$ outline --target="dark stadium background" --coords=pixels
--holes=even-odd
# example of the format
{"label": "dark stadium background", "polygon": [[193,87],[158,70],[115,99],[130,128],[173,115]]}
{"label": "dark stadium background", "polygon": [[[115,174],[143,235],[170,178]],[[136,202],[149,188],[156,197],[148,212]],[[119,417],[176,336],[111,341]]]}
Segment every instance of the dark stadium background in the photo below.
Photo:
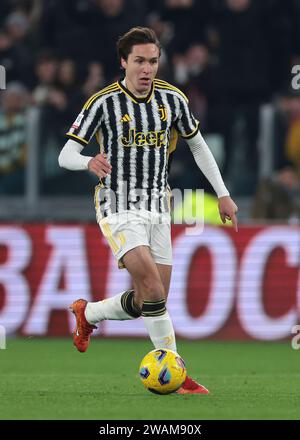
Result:
{"label": "dark stadium background", "polygon": [[[300,1],[294,0],[0,0],[0,64],[6,70],[6,87],[0,90],[0,361],[1,419],[237,419],[299,419],[299,344],[300,277],[300,80],[296,76],[300,71]],[[212,196],[206,200],[204,232],[190,236],[183,225],[173,225],[174,268],[169,303],[180,351],[194,377],[212,390],[209,397],[153,396],[142,388],[137,374],[139,361],[152,348],[141,322],[105,322],[96,333],[88,353],[81,355],[72,346],[71,332],[75,323],[66,308],[77,297],[99,300],[128,288],[131,284],[126,271],[119,271],[96,224],[93,197],[95,178],[87,172],[72,172],[59,168],[57,158],[66,140],[65,134],[89,96],[122,76],[115,52],[115,40],[130,28],[139,25],[154,28],[163,46],[159,77],[177,86],[188,96],[191,108],[200,122],[200,129],[214,154],[231,195],[239,207],[239,233],[220,225],[212,189],[196,166],[187,145],[181,141],[172,157],[170,183],[172,188],[195,190],[199,187]],[[95,155],[99,149],[95,141],[84,150],[84,154]]]}

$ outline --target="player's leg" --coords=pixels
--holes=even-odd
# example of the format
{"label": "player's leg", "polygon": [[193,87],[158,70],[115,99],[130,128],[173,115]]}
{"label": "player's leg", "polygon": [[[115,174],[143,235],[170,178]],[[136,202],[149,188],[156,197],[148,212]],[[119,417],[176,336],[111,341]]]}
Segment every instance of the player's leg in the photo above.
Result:
{"label": "player's leg", "polygon": [[[150,246],[148,239],[151,228],[151,234],[153,229],[149,222],[139,218],[135,213],[127,212],[125,216],[121,215],[103,219],[99,223],[101,229],[119,263],[124,263],[124,255],[132,249],[142,245]],[[134,319],[140,316],[141,312],[142,300],[143,295],[139,294],[140,286],[137,285],[133,277],[133,289],[118,294],[113,297],[101,301],[88,303],[85,310],[85,316],[88,322],[93,325],[103,320],[125,320]],[[165,291],[168,292],[171,272],[171,267],[163,264],[158,264],[158,268]],[[171,244],[170,235],[170,226],[163,230],[160,235],[160,240],[164,240],[163,246],[168,249],[168,259],[170,260],[170,249]],[[126,256],[127,261],[130,257]],[[164,296],[166,299],[167,293]]]}
{"label": "player's leg", "polygon": [[155,348],[167,348],[176,351],[175,335],[171,319],[166,309],[165,290],[159,271],[148,246],[141,246],[133,249],[124,255],[123,259],[127,269],[131,275],[136,289],[134,293],[136,304],[140,308],[143,321]]}
{"label": "player's leg", "polygon": [[[166,233],[162,234],[162,230],[157,230],[159,226],[156,226],[154,230],[153,242],[156,244],[153,250],[156,256],[156,261],[165,261],[170,262],[170,250],[168,250],[168,245],[170,245],[168,241],[164,241],[163,237],[166,237]],[[209,394],[208,389],[191,378],[192,377],[187,376],[185,381],[181,388],[176,392],[179,394]],[[162,283],[164,287],[164,291],[166,302],[168,297],[171,279],[172,267],[170,264],[165,264],[157,263],[156,265],[159,272]],[[175,342],[175,333],[174,335],[174,344]]]}
{"label": "player's leg", "polygon": [[86,307],[85,314],[87,321],[91,324],[96,324],[101,321],[106,320],[129,320],[138,318],[141,314],[141,310],[137,307],[134,301],[134,289],[128,289],[130,290],[120,292],[114,296],[100,301],[94,302],[88,302]]}
{"label": "player's leg", "polygon": [[[87,303],[85,313],[87,320],[90,324],[94,325],[103,320],[129,320],[138,318],[141,314],[142,294],[139,294],[139,289],[137,284],[134,279],[132,282],[134,288],[119,293],[112,297],[96,302],[91,302]],[[164,297],[166,301],[169,290],[171,276],[172,266],[167,265],[157,264],[157,268],[164,288]]]}
{"label": "player's leg", "polygon": [[[149,308],[148,312],[144,310],[145,314],[150,315],[154,313],[152,309],[161,306],[161,311],[155,310],[156,319],[145,319],[150,336],[155,341],[154,345],[158,346],[163,342],[159,335],[162,327],[169,348],[176,350],[174,331],[170,318],[165,308],[165,301],[169,287],[171,271],[171,265],[159,264],[157,268],[149,249],[149,243],[148,239],[149,225],[138,221],[135,215],[130,213],[124,218],[130,222],[124,222],[122,215],[117,219],[121,222],[112,221],[116,218],[107,218],[100,221],[100,227],[118,261],[122,261],[130,272],[129,267],[135,269],[132,279],[134,289],[119,293],[113,297],[97,302],[88,302],[82,299],[76,301],[69,307],[76,317],[76,328],[74,334],[74,343],[79,351],[86,351],[90,340],[90,335],[98,322],[105,320],[126,320],[135,319],[140,316],[142,312],[143,300],[145,299],[144,309]],[[170,239],[169,237],[167,249],[170,255]],[[149,304],[149,302],[156,302],[156,304]]]}
{"label": "player's leg", "polygon": [[160,275],[161,281],[164,287],[164,295],[166,302],[168,297],[170,285],[172,270],[172,265],[161,264],[157,263],[156,265],[159,273]]}
{"label": "player's leg", "polygon": [[[125,267],[124,256],[130,251],[141,246],[149,246],[147,235],[147,231],[145,223],[132,213],[127,213],[123,215],[121,214],[116,217],[113,216],[109,218],[101,220],[99,224],[103,234],[107,240],[113,253],[117,260],[120,268]],[[90,324],[95,324],[103,320],[126,320],[135,319],[141,315],[141,311],[137,299],[137,292],[135,295],[133,288],[129,290],[119,293],[114,296],[98,302],[89,302],[86,307],[85,314],[87,319]],[[136,289],[135,283],[133,279],[133,284]]]}
{"label": "player's leg", "polygon": [[155,223],[155,220],[151,227],[151,232],[150,241],[151,251],[152,255],[157,267],[162,283],[164,287],[165,299],[167,301],[170,285],[172,270],[172,252],[171,231],[171,227],[169,222],[161,223]]}
{"label": "player's leg", "polygon": [[135,301],[138,307],[142,308],[144,300],[153,301],[159,301],[164,299],[164,287],[161,280],[160,275],[152,256],[148,246],[139,246],[127,252],[123,257],[123,261],[133,280],[133,284],[136,288],[135,297]]}
{"label": "player's leg", "polygon": [[[134,291],[130,289],[114,296],[98,302],[88,302],[83,299],[76,300],[69,308],[74,313],[76,320],[76,326],[73,338],[74,344],[80,352],[84,352],[88,347],[90,340],[90,335],[96,327],[95,324],[104,320],[128,320],[137,318],[141,315],[141,311],[134,302]],[[114,215],[105,218],[100,221],[99,225],[114,255],[119,263],[122,263],[122,258],[125,253],[134,248],[141,245],[148,245],[147,233],[145,224],[134,216],[134,214],[126,214],[122,215]]]}
{"label": "player's leg", "polygon": [[133,302],[134,294],[134,290],[127,290],[118,294],[113,297],[96,302],[89,302],[84,299],[78,299],[71,304],[70,309],[74,314],[76,318],[76,327],[73,338],[74,344],[80,352],[85,352],[88,347],[90,340],[90,335],[96,327],[95,324],[104,320],[130,320],[138,318],[141,314],[141,310],[138,309]]}

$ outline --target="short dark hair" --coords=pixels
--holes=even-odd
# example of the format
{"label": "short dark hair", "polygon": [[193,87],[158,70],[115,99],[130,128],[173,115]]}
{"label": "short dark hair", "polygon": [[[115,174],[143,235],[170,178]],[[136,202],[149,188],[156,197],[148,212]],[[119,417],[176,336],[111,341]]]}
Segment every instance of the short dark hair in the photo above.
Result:
{"label": "short dark hair", "polygon": [[122,58],[127,61],[128,57],[131,52],[134,45],[143,44],[154,44],[158,47],[160,56],[161,52],[161,46],[159,41],[155,33],[152,29],[145,27],[133,27],[126,33],[118,39],[117,45],[117,49],[119,60]]}

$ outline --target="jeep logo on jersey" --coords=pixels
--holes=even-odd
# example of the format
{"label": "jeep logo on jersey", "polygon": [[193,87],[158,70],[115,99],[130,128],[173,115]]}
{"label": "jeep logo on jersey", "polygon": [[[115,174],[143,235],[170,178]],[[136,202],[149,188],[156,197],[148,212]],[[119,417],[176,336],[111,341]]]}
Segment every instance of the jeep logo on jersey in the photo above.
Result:
{"label": "jeep logo on jersey", "polygon": [[127,147],[140,146],[146,146],[146,145],[150,146],[161,147],[162,145],[166,145],[167,141],[167,134],[166,130],[157,131],[141,132],[136,132],[135,128],[129,130],[127,137],[123,136],[120,138],[123,146]]}

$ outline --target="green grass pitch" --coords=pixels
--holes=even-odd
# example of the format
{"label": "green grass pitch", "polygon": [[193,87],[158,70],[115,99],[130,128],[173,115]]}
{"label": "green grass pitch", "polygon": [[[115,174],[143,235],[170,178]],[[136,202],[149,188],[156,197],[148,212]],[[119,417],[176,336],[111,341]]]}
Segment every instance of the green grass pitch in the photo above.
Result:
{"label": "green grass pitch", "polygon": [[211,392],[210,396],[192,395],[177,395],[157,396],[147,391],[140,382],[138,371],[139,364],[144,355],[153,348],[148,340],[110,339],[93,339],[88,351],[83,354],[76,351],[70,339],[8,339],[6,350],[0,350],[0,419],[42,419],[151,420],[165,420],[246,419],[300,419],[300,350],[293,350],[288,342],[280,343],[193,341],[178,341],[179,352],[185,360],[188,368],[189,374],[209,388]]}

